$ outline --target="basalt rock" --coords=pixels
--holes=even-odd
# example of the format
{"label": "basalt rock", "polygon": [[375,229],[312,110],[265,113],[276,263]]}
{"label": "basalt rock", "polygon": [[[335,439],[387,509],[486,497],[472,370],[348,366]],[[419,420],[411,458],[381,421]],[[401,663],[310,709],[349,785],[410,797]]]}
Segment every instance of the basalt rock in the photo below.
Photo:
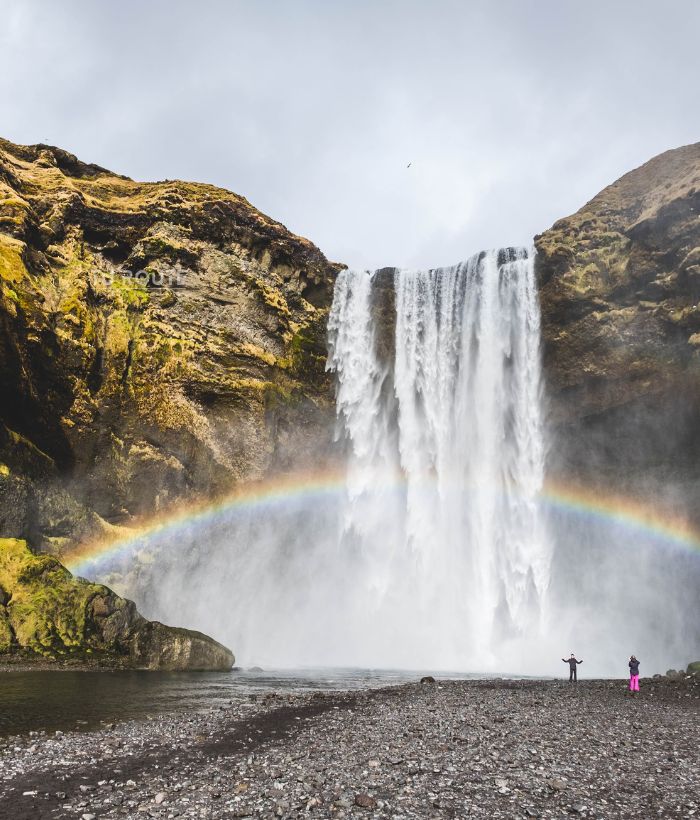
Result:
{"label": "basalt rock", "polygon": [[105,586],[74,577],[52,556],[34,555],[23,540],[0,538],[0,654],[18,654],[55,659],[80,658],[118,666],[156,670],[228,670],[233,666],[234,656],[227,648],[201,633],[147,621],[137,611],[134,603],[118,596]]}
{"label": "basalt rock", "polygon": [[578,211],[536,238],[537,268],[541,296],[545,370],[550,401],[550,417],[557,441],[552,450],[552,467],[585,480],[651,493],[665,492],[691,511],[700,478],[700,300],[700,143],[663,153],[608,187]]}
{"label": "basalt rock", "polygon": [[332,389],[324,368],[326,321],[337,265],[330,264],[316,247],[256,210],[243,198],[214,186],[176,181],[143,184],[80,161],[63,150],[43,145],[26,147],[0,141],[0,535],[24,538],[33,546],[59,554],[74,541],[168,506],[179,498],[220,493],[240,481],[264,478],[270,471],[318,464],[326,457],[333,417]]}
{"label": "basalt rock", "polygon": [[159,670],[212,670],[227,671],[231,669],[235,660],[232,652],[222,645],[203,634],[192,630],[169,627],[157,622],[145,621],[134,633],[130,642],[130,656],[133,663],[140,668]]}

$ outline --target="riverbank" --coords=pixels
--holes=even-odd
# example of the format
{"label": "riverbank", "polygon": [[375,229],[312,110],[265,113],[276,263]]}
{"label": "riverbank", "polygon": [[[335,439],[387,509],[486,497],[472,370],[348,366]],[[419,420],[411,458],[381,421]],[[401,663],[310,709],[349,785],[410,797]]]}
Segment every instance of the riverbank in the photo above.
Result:
{"label": "riverbank", "polygon": [[106,726],[99,731],[6,738],[0,741],[1,803],[13,818],[239,817],[525,817],[693,817],[700,812],[697,784],[700,779],[700,682],[695,678],[643,680],[639,697],[627,695],[624,681],[583,681],[576,685],[555,681],[452,681],[398,686],[370,691],[241,697],[204,714],[179,713],[150,720]]}
{"label": "riverbank", "polygon": [[88,656],[70,657],[63,659],[45,658],[38,655],[25,653],[0,656],[0,673],[9,672],[39,672],[70,671],[97,671],[126,670],[134,668],[128,664],[128,659],[117,659],[113,657],[96,657],[92,658]]}

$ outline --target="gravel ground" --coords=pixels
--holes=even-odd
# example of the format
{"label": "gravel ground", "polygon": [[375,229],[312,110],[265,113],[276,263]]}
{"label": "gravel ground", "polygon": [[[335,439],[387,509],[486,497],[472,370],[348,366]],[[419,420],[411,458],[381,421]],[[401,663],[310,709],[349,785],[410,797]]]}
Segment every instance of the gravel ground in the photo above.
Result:
{"label": "gravel ground", "polygon": [[581,681],[576,685],[555,681],[442,681],[351,693],[249,696],[207,714],[178,714],[147,721],[108,725],[99,731],[0,739],[0,816],[10,818],[113,818],[344,817],[617,818],[692,817],[700,814],[700,679],[643,680],[640,696],[628,695],[623,681]]}

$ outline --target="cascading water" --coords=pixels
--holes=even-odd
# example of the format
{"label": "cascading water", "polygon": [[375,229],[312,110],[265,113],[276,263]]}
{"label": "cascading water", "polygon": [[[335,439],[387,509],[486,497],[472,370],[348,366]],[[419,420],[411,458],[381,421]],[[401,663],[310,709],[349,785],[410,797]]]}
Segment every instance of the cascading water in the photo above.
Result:
{"label": "cascading water", "polygon": [[196,516],[178,524],[176,538],[167,527],[142,540],[143,561],[129,553],[102,581],[119,585],[147,617],[200,629],[234,648],[241,663],[268,666],[338,666],[562,674],[561,657],[574,650],[585,659],[587,676],[626,673],[625,657],[634,651],[650,671],[681,662],[700,647],[695,620],[698,568],[691,557],[668,553],[666,541],[617,521],[549,501],[544,521],[542,488],[545,451],[541,392],[539,312],[531,250],[506,249],[483,253],[456,267],[425,271],[343,272],[338,276],[330,318],[328,367],[336,375],[338,436],[345,449],[345,480],[323,481],[299,492],[275,494],[258,504],[225,507],[203,524]]}
{"label": "cascading water", "polygon": [[509,248],[475,255],[468,262],[448,268],[425,271],[394,271],[392,296],[395,301],[395,342],[382,352],[379,336],[387,331],[377,321],[376,299],[387,298],[387,289],[375,286],[386,273],[343,271],[339,276],[329,323],[329,366],[337,375],[337,409],[341,427],[348,440],[347,496],[340,550],[353,556],[355,585],[364,591],[362,610],[368,631],[360,638],[368,651],[373,645],[400,664],[417,660],[435,667],[491,666],[496,648],[526,633],[529,640],[537,636],[549,577],[550,551],[537,503],[545,466],[540,383],[539,313],[531,250]]}

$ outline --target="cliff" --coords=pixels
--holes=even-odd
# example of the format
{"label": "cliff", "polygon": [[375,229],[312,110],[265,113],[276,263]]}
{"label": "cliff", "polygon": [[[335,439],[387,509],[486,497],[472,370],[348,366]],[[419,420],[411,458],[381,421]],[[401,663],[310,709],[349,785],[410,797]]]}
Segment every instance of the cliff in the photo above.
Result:
{"label": "cliff", "polygon": [[142,184],[81,161],[61,149],[42,145],[26,147],[0,141],[0,533],[60,555],[69,542],[164,507],[185,495],[218,493],[240,480],[260,478],[271,470],[317,462],[324,457],[332,413],[330,384],[324,371],[326,319],[336,270],[316,247],[257,211],[244,198],[212,186],[175,181]]}
{"label": "cliff", "polygon": [[0,652],[27,652],[57,658],[93,654],[113,663],[149,668],[231,668],[234,655],[205,635],[145,621],[132,605],[106,588],[73,578],[53,557],[32,554],[28,548],[60,557],[70,545],[186,498],[218,494],[240,481],[258,479],[272,471],[318,464],[326,457],[334,417],[331,386],[325,370],[326,322],[337,265],[330,264],[316,247],[256,210],[243,198],[214,186],[176,181],[143,184],[80,161],[64,150],[44,145],[24,147],[0,139],[0,538]]}
{"label": "cliff", "polygon": [[536,238],[544,340],[544,361],[550,400],[550,418],[556,437],[551,459],[552,468],[586,479],[647,492],[664,488],[669,495],[680,493],[690,509],[700,476],[700,314],[700,143],[666,152],[622,177],[573,214]]}
{"label": "cliff", "polygon": [[[0,645],[59,656],[86,649],[150,667],[210,663],[225,666],[230,661],[203,636],[145,622],[130,604],[105,588],[72,578],[53,558],[28,551],[62,554],[71,544],[189,497],[217,494],[237,483],[293,467],[315,466],[328,457],[333,416],[332,388],[325,370],[327,317],[337,270],[310,241],[295,236],[235,194],[211,186],[177,181],[137,183],[48,146],[21,147],[0,139],[0,538]],[[621,178],[576,212],[536,238],[549,418],[553,435],[549,470],[593,484],[666,497],[692,513],[700,482],[700,165],[700,144],[667,152]],[[383,351],[393,346],[394,308],[387,269],[376,278],[384,296],[375,305]],[[121,623],[118,636],[104,625]]]}

